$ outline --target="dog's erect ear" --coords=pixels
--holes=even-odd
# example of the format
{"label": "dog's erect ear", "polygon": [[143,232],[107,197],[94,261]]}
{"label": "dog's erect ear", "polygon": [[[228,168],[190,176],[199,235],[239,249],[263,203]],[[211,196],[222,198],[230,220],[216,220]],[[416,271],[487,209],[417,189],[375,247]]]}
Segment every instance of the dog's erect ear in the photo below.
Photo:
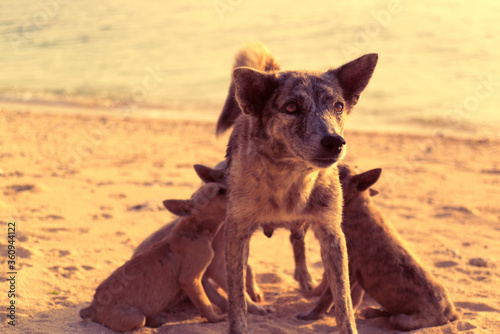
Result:
{"label": "dog's erect ear", "polygon": [[203,165],[197,164],[193,166],[195,170],[200,179],[206,183],[224,183],[224,171],[222,170],[217,169],[213,169]]}
{"label": "dog's erect ear", "polygon": [[378,54],[367,54],[342,66],[336,69],[328,71],[330,74],[334,74],[337,78],[343,90],[344,99],[353,106],[357,103],[361,92],[365,89],[371,78],[378,60]]}
{"label": "dog's erect ear", "polygon": [[361,192],[366,190],[374,184],[376,183],[379,178],[381,174],[382,170],[381,168],[376,168],[378,169],[373,169],[363,173],[355,175],[352,179],[352,183],[353,182],[358,185],[357,186],[357,190]]}
{"label": "dog's erect ear", "polygon": [[378,191],[374,189],[370,188],[369,191],[370,198],[371,197],[373,197],[377,195],[378,193],[379,195],[379,191]]}
{"label": "dog's erect ear", "polygon": [[233,70],[233,81],[235,85],[235,96],[238,103],[243,114],[255,116],[259,114],[267,101],[271,96],[278,84],[277,76],[273,73],[267,73],[247,67],[239,67]]}
{"label": "dog's erect ear", "polygon": [[191,215],[193,207],[193,203],[189,200],[165,200],[164,199],[163,204],[167,210],[174,214],[178,216],[187,216]]}

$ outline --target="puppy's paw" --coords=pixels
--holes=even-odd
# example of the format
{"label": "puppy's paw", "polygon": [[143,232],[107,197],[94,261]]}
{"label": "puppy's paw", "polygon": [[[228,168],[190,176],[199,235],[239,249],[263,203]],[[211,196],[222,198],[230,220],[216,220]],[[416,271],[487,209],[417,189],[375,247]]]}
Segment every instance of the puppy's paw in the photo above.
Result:
{"label": "puppy's paw", "polygon": [[379,308],[370,307],[364,309],[359,312],[361,317],[365,319],[368,319],[382,317],[388,317],[392,314],[388,312],[383,309]]}
{"label": "puppy's paw", "polygon": [[296,317],[297,319],[306,321],[315,320],[322,318],[323,317],[319,314],[311,311],[311,312],[297,314]]}
{"label": "puppy's paw", "polygon": [[247,292],[252,300],[253,301],[259,303],[264,302],[264,296],[261,290],[256,286],[255,286]]}
{"label": "puppy's paw", "polygon": [[225,321],[227,320],[227,316],[225,315],[221,315],[215,314],[207,318],[207,320],[211,323],[215,323]]}
{"label": "puppy's paw", "polygon": [[268,305],[263,305],[249,304],[248,307],[248,312],[254,314],[261,315],[265,315],[276,312],[275,311],[275,310],[272,306]]}

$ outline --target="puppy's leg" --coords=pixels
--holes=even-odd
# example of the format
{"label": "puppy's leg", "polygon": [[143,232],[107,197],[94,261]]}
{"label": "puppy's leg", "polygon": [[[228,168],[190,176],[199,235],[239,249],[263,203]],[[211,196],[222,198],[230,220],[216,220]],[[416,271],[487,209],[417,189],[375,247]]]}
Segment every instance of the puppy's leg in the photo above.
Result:
{"label": "puppy's leg", "polygon": [[360,311],[360,313],[363,318],[368,319],[376,318],[381,317],[390,317],[392,314],[389,312],[384,310],[384,309],[373,307],[369,307],[364,309]]}
{"label": "puppy's leg", "polygon": [[204,317],[211,322],[218,322],[224,320],[224,318],[215,312],[202,284],[202,278],[204,275],[206,270],[213,258],[213,253],[210,241],[200,237],[195,241],[188,245],[189,250],[182,259],[182,263],[189,264],[181,267],[178,277],[178,281],[182,289]]}
{"label": "puppy's leg", "polygon": [[320,296],[321,296],[326,289],[330,287],[329,286],[328,280],[325,273],[323,273],[322,279],[319,285],[311,290],[310,292],[306,294],[306,297],[309,298]]}
{"label": "puppy's leg", "polygon": [[315,320],[321,318],[322,314],[326,313],[327,310],[332,306],[333,302],[333,297],[330,289],[328,285],[323,291],[323,293],[318,301],[314,307],[309,312],[305,313],[298,314],[296,317],[301,320]]}
{"label": "puppy's leg", "polygon": [[290,241],[292,245],[295,263],[294,279],[298,281],[302,291],[306,293],[310,292],[312,288],[312,280],[308,271],[305,254],[305,244],[304,239],[306,228],[302,229],[304,230],[298,231],[292,231],[290,235]]}
{"label": "puppy's leg", "polygon": [[210,301],[211,302],[219,307],[220,310],[224,313],[226,313],[228,308],[227,301],[227,299],[220,294],[212,285],[208,280],[207,275],[204,275],[201,282],[204,289]]}
{"label": "puppy's leg", "polygon": [[200,278],[186,277],[182,277],[182,274],[179,281],[184,291],[185,291],[189,298],[197,308],[203,317],[204,317],[210,322],[219,322],[225,319],[216,313],[213,308],[211,303],[204,290]]}
{"label": "puppy's leg", "polygon": [[357,282],[357,281],[352,282],[351,280],[351,296],[353,308],[353,311],[356,312],[356,311],[362,303],[365,292]]}
{"label": "puppy's leg", "polygon": [[249,229],[242,229],[243,222],[227,216],[226,225],[226,267],[228,287],[229,310],[228,314],[229,318],[229,332],[232,334],[240,334],[247,333],[247,307],[245,297],[245,275],[248,258],[250,237],[253,231]]}
{"label": "puppy's leg", "polygon": [[[217,268],[220,270],[210,270],[210,273],[207,272],[205,276],[209,277],[217,283],[224,291],[228,292],[227,278],[225,265],[221,268]],[[247,292],[245,292],[245,300],[246,298],[248,312],[263,315],[273,311],[272,307],[266,306],[262,306],[257,304],[252,300]],[[211,291],[206,289],[207,294],[210,300],[220,307],[219,303],[222,303],[216,295]],[[216,291],[215,292],[219,297],[223,298],[226,305],[225,307],[220,309],[224,312],[227,312],[228,308],[227,304],[227,300],[223,297]],[[248,282],[249,278],[248,276],[249,270],[247,270],[247,282],[246,284],[248,290]],[[208,285],[208,289],[216,290],[209,284]],[[257,287],[255,282],[251,282]],[[216,299],[211,299],[213,295]],[[247,269],[251,268],[247,265]],[[205,288],[205,283],[202,281]]]}
{"label": "puppy's leg", "polygon": [[414,313],[412,314],[399,314],[390,316],[390,323],[393,328],[401,330],[407,331],[424,327],[428,327],[438,324],[433,321],[436,316],[430,315],[428,317],[423,314],[419,313]]}
{"label": "puppy's leg", "polygon": [[325,270],[334,299],[335,305],[335,312],[338,329],[340,334],[352,334],[357,333],[350,293],[350,288],[348,271],[347,250],[344,234],[340,227],[340,222],[337,224],[324,224],[318,223],[313,225],[316,236],[320,243],[322,259]]}
{"label": "puppy's leg", "polygon": [[123,306],[117,305],[106,309],[103,313],[103,317],[102,321],[96,321],[103,325],[115,331],[123,332],[130,331],[136,329],[142,328],[146,323],[146,318],[144,314],[138,309],[134,307],[130,306]]}
{"label": "puppy's leg", "polygon": [[264,297],[262,292],[258,286],[254,276],[253,271],[250,265],[247,265],[246,284],[246,290],[250,297],[254,302],[262,302],[264,301]]}

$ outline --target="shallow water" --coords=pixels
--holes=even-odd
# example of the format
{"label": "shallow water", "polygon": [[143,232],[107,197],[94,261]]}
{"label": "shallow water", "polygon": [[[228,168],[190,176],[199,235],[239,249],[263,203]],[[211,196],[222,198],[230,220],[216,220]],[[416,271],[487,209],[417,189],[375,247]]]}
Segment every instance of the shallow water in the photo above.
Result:
{"label": "shallow water", "polygon": [[142,112],[162,114],[169,117],[216,119],[226,96],[234,54],[246,41],[262,41],[273,52],[284,69],[326,69],[340,65],[365,53],[378,52],[380,57],[376,71],[349,123],[348,128],[385,129],[399,131],[433,131],[457,133],[473,136],[496,136],[500,125],[500,70],[500,27],[497,16],[500,11],[500,3],[491,0],[473,3],[468,1],[326,1],[296,2],[251,0],[187,1],[155,1],[127,2],[115,0],[93,1],[60,0],[14,1],[0,0],[1,7],[0,18],[0,99],[65,101],[113,106],[143,105]]}

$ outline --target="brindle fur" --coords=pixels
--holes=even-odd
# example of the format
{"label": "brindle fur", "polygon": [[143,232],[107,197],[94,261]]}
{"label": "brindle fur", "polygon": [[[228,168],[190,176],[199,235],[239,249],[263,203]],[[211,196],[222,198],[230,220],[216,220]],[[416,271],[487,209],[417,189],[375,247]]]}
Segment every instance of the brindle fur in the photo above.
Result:
{"label": "brindle fur", "polygon": [[[342,195],[336,163],[342,158],[345,152],[345,143],[342,137],[345,120],[372,76],[377,60],[377,54],[370,54],[359,58],[337,69],[324,72],[296,71],[267,72],[247,67],[238,67],[232,72],[236,99],[243,115],[237,118],[227,149],[227,169],[230,192],[226,225],[226,256],[228,280],[229,312],[230,333],[247,333],[247,328],[244,289],[250,237],[259,226],[282,227],[298,230],[305,224],[311,226],[320,243],[322,258],[330,285],[335,297],[337,325],[340,333],[357,333],[350,297],[345,239],[341,229]],[[249,46],[240,53],[260,53],[259,48]],[[297,106],[296,112],[288,113],[285,109],[290,102]],[[343,112],[335,112],[333,106],[338,103],[343,103]]]}
{"label": "brindle fur", "polygon": [[[363,312],[366,317],[389,316],[391,325],[396,329],[409,330],[425,327],[441,325],[460,318],[444,286],[435,279],[419,262],[400,237],[396,230],[386,221],[366,190],[378,180],[382,169],[376,169],[360,174],[352,167],[343,165],[339,166],[344,197],[343,225],[349,256],[349,268],[353,289],[353,305],[360,305],[363,295],[361,288],[383,306],[384,310],[368,309]],[[323,281],[318,290],[324,292],[314,308],[308,313],[298,316],[306,320],[316,319],[333,304],[332,294]]]}
{"label": "brindle fur", "polygon": [[166,200],[163,205],[174,211],[185,215],[172,229],[168,236],[134,256],[99,285],[90,306],[80,311],[80,316],[84,319],[90,319],[116,331],[130,331],[147,325],[153,327],[162,325],[157,315],[171,305],[175,304],[185,293],[203,315],[211,322],[217,322],[224,319],[214,311],[201,282],[202,276],[212,260],[214,252],[211,247],[212,240],[224,220],[227,201],[225,193],[226,187],[220,184],[211,183],[201,187],[192,197],[190,201]]}

